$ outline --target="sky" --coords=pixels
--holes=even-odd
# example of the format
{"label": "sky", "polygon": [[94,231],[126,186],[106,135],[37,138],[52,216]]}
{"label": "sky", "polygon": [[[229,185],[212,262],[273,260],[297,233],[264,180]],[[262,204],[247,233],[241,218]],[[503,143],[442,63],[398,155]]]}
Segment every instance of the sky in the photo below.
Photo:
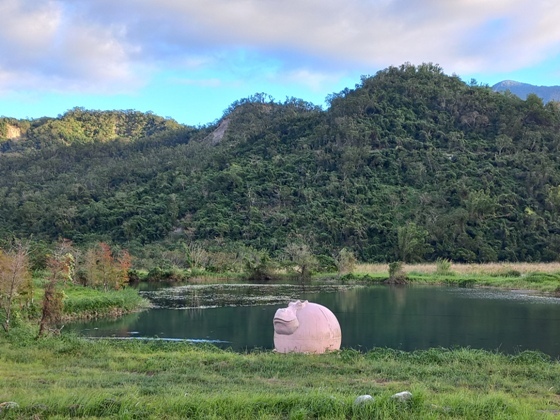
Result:
{"label": "sky", "polygon": [[480,83],[492,85],[505,79],[538,85],[560,85],[560,9],[555,0],[63,0],[0,0],[0,116],[19,118],[55,117],[77,106],[89,109],[150,111],[188,125],[198,126],[215,122],[234,101],[262,92],[280,101],[293,96],[324,107],[327,95],[355,86],[363,75],[371,75],[390,66],[427,63],[439,64],[447,75],[455,74],[467,82],[474,78]]}

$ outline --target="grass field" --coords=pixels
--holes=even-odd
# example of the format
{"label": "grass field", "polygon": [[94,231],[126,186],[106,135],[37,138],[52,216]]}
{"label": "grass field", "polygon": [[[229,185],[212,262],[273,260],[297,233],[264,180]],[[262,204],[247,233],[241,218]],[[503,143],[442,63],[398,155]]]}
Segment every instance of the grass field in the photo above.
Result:
{"label": "grass field", "polygon": [[[526,352],[511,356],[470,349],[435,349],[410,353],[387,349],[377,349],[364,354],[350,349],[324,355],[278,354],[271,352],[240,354],[209,347],[198,347],[182,343],[128,341],[89,341],[69,336],[35,341],[24,331],[16,331],[13,336],[0,338],[0,402],[15,402],[19,407],[0,411],[0,418],[64,418],[173,419],[178,418],[222,419],[312,419],[468,418],[523,418],[527,419],[550,418],[560,410],[560,364],[539,353]],[[402,403],[391,398],[392,394],[406,390],[412,393],[412,400]],[[364,394],[374,396],[374,402],[361,406],[353,405],[355,398]]]}

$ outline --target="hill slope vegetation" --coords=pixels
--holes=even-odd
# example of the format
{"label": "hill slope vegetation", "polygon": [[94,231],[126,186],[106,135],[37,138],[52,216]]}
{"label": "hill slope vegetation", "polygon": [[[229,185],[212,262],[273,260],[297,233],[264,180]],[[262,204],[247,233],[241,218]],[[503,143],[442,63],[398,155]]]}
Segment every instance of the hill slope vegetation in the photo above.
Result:
{"label": "hill slope vegetation", "polygon": [[[153,244],[171,249],[185,243],[228,249],[246,245],[278,255],[289,243],[306,243],[315,253],[331,256],[344,247],[352,250],[364,261],[451,259],[455,261],[552,261],[560,257],[560,110],[556,102],[544,104],[535,94],[523,100],[509,93],[495,93],[489,87],[463,83],[458,77],[445,75],[437,65],[391,67],[363,80],[355,87],[330,96],[327,111],[295,98],[279,103],[262,93],[234,103],[215,124],[199,128],[186,127],[160,117],[128,111],[95,112],[76,109],[57,119],[21,121],[5,118],[0,121],[0,151],[0,236],[4,241],[14,237],[51,241],[66,237],[79,244],[105,239],[135,251]],[[130,115],[136,116],[134,129],[128,127]]]}

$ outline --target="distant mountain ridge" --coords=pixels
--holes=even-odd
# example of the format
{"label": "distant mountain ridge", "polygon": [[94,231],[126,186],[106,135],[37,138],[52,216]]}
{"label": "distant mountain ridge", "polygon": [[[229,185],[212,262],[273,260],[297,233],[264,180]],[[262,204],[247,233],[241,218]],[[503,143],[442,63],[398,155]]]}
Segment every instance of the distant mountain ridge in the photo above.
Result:
{"label": "distant mountain ridge", "polygon": [[492,86],[492,89],[497,92],[504,92],[509,90],[510,92],[524,100],[531,93],[535,94],[541,98],[545,103],[551,101],[560,101],[560,86],[540,86],[509,80],[505,80]]}

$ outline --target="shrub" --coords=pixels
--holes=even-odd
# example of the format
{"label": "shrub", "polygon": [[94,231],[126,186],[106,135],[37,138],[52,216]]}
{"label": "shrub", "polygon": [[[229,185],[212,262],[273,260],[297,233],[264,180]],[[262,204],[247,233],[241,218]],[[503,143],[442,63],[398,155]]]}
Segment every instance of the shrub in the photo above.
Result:
{"label": "shrub", "polygon": [[344,274],[349,273],[354,271],[357,261],[356,257],[352,251],[346,248],[342,248],[338,254],[336,261],[337,269],[340,274]]}
{"label": "shrub", "polygon": [[337,261],[332,257],[331,256],[322,254],[317,256],[318,265],[318,269],[322,272],[333,272],[338,270],[337,265]]}
{"label": "shrub", "polygon": [[217,251],[213,252],[208,252],[208,263],[207,270],[211,272],[221,273],[230,272],[237,272],[241,271],[241,259],[236,253],[224,251]]}
{"label": "shrub", "polygon": [[292,242],[287,245],[284,250],[284,259],[287,267],[292,270],[296,275],[297,279],[301,282],[309,280],[312,274],[318,267],[318,261],[307,244],[303,243],[298,243]]}
{"label": "shrub", "polygon": [[397,284],[402,284],[406,283],[406,274],[403,269],[403,262],[399,261],[395,262],[389,263],[389,278],[387,282]]}
{"label": "shrub", "polygon": [[521,277],[521,272],[517,270],[512,269],[507,271],[504,274],[505,277]]}
{"label": "shrub", "polygon": [[526,281],[532,283],[541,283],[549,281],[550,282],[557,282],[560,280],[560,276],[559,275],[543,273],[529,273],[525,278]]}
{"label": "shrub", "polygon": [[244,258],[245,274],[250,281],[267,281],[274,278],[274,264],[266,251],[260,251],[252,249],[248,251]]}

